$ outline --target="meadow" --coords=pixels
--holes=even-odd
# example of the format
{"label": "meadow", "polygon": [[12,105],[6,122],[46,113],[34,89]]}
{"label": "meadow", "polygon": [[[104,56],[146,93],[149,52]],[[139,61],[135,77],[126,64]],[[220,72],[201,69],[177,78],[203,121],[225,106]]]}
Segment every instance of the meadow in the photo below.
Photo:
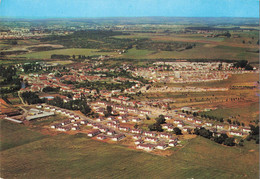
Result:
{"label": "meadow", "polygon": [[[190,140],[185,147],[179,150],[167,149],[176,151],[173,155],[167,157],[163,156],[159,156],[141,151],[134,150],[120,145],[114,145],[96,141],[89,138],[84,134],[71,135],[63,134],[58,135],[41,137],[41,139],[25,142],[21,145],[16,145],[1,152],[2,167],[1,168],[1,177],[6,178],[101,178],[196,178],[257,178],[259,173],[258,168],[258,160],[259,156],[258,147],[254,142],[245,142],[245,147],[228,147],[217,144],[207,139],[199,137]],[[11,141],[19,134],[10,129],[20,130],[19,136],[30,133],[30,136],[38,136],[38,132],[17,124],[9,124],[9,122],[2,121],[1,129],[10,128],[4,131],[5,135],[1,132],[1,140],[6,139]]]}
{"label": "meadow", "polygon": [[99,52],[99,50],[97,49],[91,49],[75,48],[71,48],[69,49],[64,49],[54,50],[38,52],[34,52],[21,55],[17,55],[16,57],[22,57],[30,59],[51,59],[51,55],[55,54],[64,55],[71,55],[69,56],[76,55],[83,55],[87,56],[102,55],[107,55],[114,56],[119,55],[115,52]]}
{"label": "meadow", "polygon": [[[240,35],[240,38],[234,38],[218,37],[212,38],[204,37],[204,34],[178,34],[156,33],[134,33],[130,35],[125,35],[115,36],[113,37],[118,38],[127,39],[125,38],[134,39],[140,39],[145,38],[150,39],[157,42],[178,42],[197,43],[196,47],[188,50],[180,51],[153,51],[145,52],[142,50],[137,50],[135,54],[133,55],[134,50],[132,49],[122,56],[125,58],[131,57],[137,59],[154,59],[165,58],[194,59],[198,58],[207,59],[221,59],[240,60],[245,59],[251,62],[257,62],[259,53],[255,53],[250,51],[259,49],[256,43],[258,38],[258,33],[254,32],[233,32],[232,34],[236,35]],[[244,39],[245,43],[241,43]]]}

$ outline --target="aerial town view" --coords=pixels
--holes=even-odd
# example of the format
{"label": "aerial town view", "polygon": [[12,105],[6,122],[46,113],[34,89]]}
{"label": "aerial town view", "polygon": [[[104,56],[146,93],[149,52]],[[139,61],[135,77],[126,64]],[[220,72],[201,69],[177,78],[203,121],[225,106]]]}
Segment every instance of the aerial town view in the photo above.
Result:
{"label": "aerial town view", "polygon": [[89,178],[170,179],[235,179],[242,178],[255,179],[259,178],[259,31],[259,0],[196,0],[133,0],[129,1],[111,0],[84,1],[54,0],[39,1],[29,0],[0,0],[0,168],[0,178],[6,179],[13,178]]}

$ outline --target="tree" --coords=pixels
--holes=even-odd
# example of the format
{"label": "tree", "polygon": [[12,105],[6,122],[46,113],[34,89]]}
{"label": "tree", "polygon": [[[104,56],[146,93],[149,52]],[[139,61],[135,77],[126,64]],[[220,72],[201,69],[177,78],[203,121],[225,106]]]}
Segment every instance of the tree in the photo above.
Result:
{"label": "tree", "polygon": [[150,118],[147,114],[146,116],[146,120],[150,120]]}
{"label": "tree", "polygon": [[165,119],[164,115],[159,115],[158,119],[157,117],[156,119],[156,123],[161,124],[165,123],[166,120]]}
{"label": "tree", "polygon": [[107,106],[107,111],[108,115],[111,115],[112,111],[112,107],[111,106]]}
{"label": "tree", "polygon": [[182,135],[182,131],[177,127],[176,126],[173,130],[174,134],[178,135]]}
{"label": "tree", "polygon": [[234,138],[231,138],[229,137],[225,139],[224,144],[225,145],[230,146],[234,146],[235,145],[234,140]]}
{"label": "tree", "polygon": [[161,125],[157,123],[155,123],[150,125],[147,127],[151,130],[149,131],[155,131],[162,132],[163,130]]}
{"label": "tree", "polygon": [[138,127],[137,122],[134,126],[135,129],[139,128]]}
{"label": "tree", "polygon": [[221,134],[220,136],[216,136],[214,137],[214,141],[220,144],[221,144],[229,137],[225,134]]}
{"label": "tree", "polygon": [[245,140],[241,139],[238,144],[240,146],[244,146],[244,141]]}

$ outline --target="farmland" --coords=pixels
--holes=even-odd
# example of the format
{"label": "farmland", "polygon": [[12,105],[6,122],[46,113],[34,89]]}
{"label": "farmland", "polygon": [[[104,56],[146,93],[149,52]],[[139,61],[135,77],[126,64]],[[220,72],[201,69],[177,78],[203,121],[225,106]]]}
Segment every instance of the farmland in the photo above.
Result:
{"label": "farmland", "polygon": [[[0,26],[5,30],[0,31],[0,74],[1,91],[0,132],[1,178],[178,178],[228,178],[257,178],[259,174],[259,134],[256,130],[259,126],[258,120],[259,116],[259,34],[258,19],[246,19],[182,18],[167,22],[167,18],[151,19],[147,22],[146,18],[120,19],[113,18],[94,21],[87,19],[76,21],[72,19],[32,21],[22,20],[1,22]],[[16,121],[24,124],[17,124],[9,121]]]}
{"label": "farmland", "polygon": [[112,52],[97,52],[100,50],[96,49],[88,49],[73,48],[69,49],[65,49],[55,50],[39,52],[34,52],[22,55],[18,55],[17,57],[21,57],[37,59],[50,59],[52,54],[68,55],[72,56],[73,55],[80,55],[91,56],[108,55],[114,56],[117,55],[116,53]]}
{"label": "farmland", "polygon": [[[29,178],[33,177],[60,178],[66,177],[79,178],[142,178],[145,172],[146,178],[189,178],[193,177],[206,178],[214,176],[213,178],[257,178],[259,170],[256,164],[259,157],[258,146],[250,142],[246,142],[245,147],[238,148],[226,147],[200,137],[190,140],[186,146],[169,157],[158,156],[147,153],[137,151],[118,145],[108,144],[91,140],[83,134],[72,135],[62,134],[52,136],[46,136],[43,138],[12,147],[1,152],[2,160],[3,161],[1,169],[2,177],[7,178],[11,178],[15,177],[19,178],[24,177]],[[13,129],[20,131],[20,135],[28,135],[29,128],[25,128],[16,124],[9,124],[9,122],[3,122],[1,128],[9,127],[9,131],[4,131],[10,140],[18,134],[10,132]],[[37,132],[30,132],[32,136],[38,136]]]}

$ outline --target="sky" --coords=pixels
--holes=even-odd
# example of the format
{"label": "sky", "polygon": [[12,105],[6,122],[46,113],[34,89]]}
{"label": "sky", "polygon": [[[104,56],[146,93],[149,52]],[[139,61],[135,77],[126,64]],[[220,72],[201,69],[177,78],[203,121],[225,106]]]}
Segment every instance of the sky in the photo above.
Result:
{"label": "sky", "polygon": [[0,0],[0,17],[25,18],[81,18],[104,17],[137,17],[154,16],[177,17],[254,17],[259,18],[259,0]]}

